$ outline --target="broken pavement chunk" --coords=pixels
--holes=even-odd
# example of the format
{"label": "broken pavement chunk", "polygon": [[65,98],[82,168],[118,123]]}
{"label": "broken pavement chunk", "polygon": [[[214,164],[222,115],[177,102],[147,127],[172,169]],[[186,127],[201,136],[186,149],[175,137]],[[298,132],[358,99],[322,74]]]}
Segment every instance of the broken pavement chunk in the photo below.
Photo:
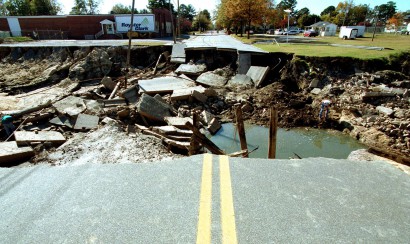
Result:
{"label": "broken pavement chunk", "polygon": [[197,78],[197,80],[196,81],[201,84],[208,86],[224,86],[227,82],[227,78],[213,73],[211,72],[207,72],[202,74]]}
{"label": "broken pavement chunk", "polygon": [[86,114],[79,114],[76,121],[74,128],[74,129],[78,130],[87,129],[92,129],[98,127],[99,118],[100,117]]}
{"label": "broken pavement chunk", "polygon": [[250,77],[252,77],[251,78],[255,84],[255,87],[259,88],[262,84],[269,71],[269,66],[265,67],[259,66],[251,66],[248,71],[246,75]]}
{"label": "broken pavement chunk", "polygon": [[254,82],[253,84],[251,77],[248,76],[243,74],[236,74],[232,79],[228,81],[228,85],[233,86],[254,86]]}
{"label": "broken pavement chunk", "polygon": [[13,163],[26,160],[29,159],[35,155],[34,150],[30,147],[18,147],[17,143],[15,141],[12,141],[8,142],[0,142],[0,163]]}
{"label": "broken pavement chunk", "polygon": [[175,73],[180,74],[190,75],[194,75],[198,76],[205,72],[206,72],[207,68],[205,64],[197,64],[199,65],[193,64],[181,64],[177,69],[175,72]]}
{"label": "broken pavement chunk", "polygon": [[140,80],[139,83],[140,89],[139,93],[153,94],[170,93],[174,90],[180,89],[184,89],[195,86],[195,83],[189,80],[188,80],[178,77],[166,76],[168,77],[161,77],[149,80]]}
{"label": "broken pavement chunk", "polygon": [[169,124],[167,125],[171,125],[180,129],[189,129],[186,127],[186,123],[189,122],[192,124],[193,123],[192,118],[186,117],[183,118],[179,117],[165,117],[165,121]]}
{"label": "broken pavement chunk", "polygon": [[222,126],[221,125],[219,121],[215,118],[213,118],[210,123],[207,127],[208,131],[213,135],[217,133]]}
{"label": "broken pavement chunk", "polygon": [[205,125],[209,125],[211,123],[212,119],[216,118],[215,117],[214,115],[209,112],[205,110],[201,113],[201,120]]}
{"label": "broken pavement chunk", "polygon": [[169,60],[173,63],[185,63],[186,61],[186,54],[185,52],[186,44],[174,44],[172,49],[171,60]]}
{"label": "broken pavement chunk", "polygon": [[206,91],[206,89],[204,87],[200,86],[194,86],[196,87],[191,87],[184,89],[180,89],[174,90],[171,96],[171,100],[174,101],[183,100],[187,100],[192,95],[193,91],[197,91],[200,93],[205,93]]}
{"label": "broken pavement chunk", "polygon": [[36,132],[20,131],[16,131],[14,135],[15,135],[15,138],[18,145],[26,145],[33,142],[51,142],[53,145],[58,146],[62,144],[66,141],[65,137],[59,132],[53,131],[42,131]]}
{"label": "broken pavement chunk", "polygon": [[136,105],[137,112],[146,117],[153,120],[164,122],[164,118],[167,117],[171,116],[171,114],[168,105],[146,94],[142,94],[142,95],[139,101]]}
{"label": "broken pavement chunk", "polygon": [[101,81],[102,85],[106,88],[111,91],[115,89],[116,83],[117,82],[115,82],[110,78],[112,77],[106,77],[108,76],[104,77]]}
{"label": "broken pavement chunk", "polygon": [[59,113],[71,115],[69,116],[76,116],[86,110],[86,106],[83,99],[78,97],[70,96],[64,99],[57,102],[53,104],[53,105]]}
{"label": "broken pavement chunk", "polygon": [[73,128],[74,124],[72,123],[71,118],[67,117],[63,115],[61,116],[56,117],[49,121],[49,123],[54,124],[52,125],[67,126],[69,128]]}
{"label": "broken pavement chunk", "polygon": [[203,103],[205,103],[206,102],[208,97],[205,95],[195,90],[192,92],[192,96],[197,100]]}

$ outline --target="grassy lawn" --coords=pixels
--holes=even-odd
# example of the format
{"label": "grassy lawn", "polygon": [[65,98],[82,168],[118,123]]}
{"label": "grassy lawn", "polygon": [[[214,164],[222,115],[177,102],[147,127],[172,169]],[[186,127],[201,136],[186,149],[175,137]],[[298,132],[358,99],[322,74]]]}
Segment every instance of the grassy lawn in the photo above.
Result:
{"label": "grassy lawn", "polygon": [[25,36],[21,37],[12,37],[0,38],[0,43],[4,42],[5,43],[22,42],[34,41],[33,40],[33,39],[29,37],[24,37]]}
{"label": "grassy lawn", "polygon": [[[280,52],[295,53],[296,55],[326,57],[352,57],[362,59],[369,59],[387,57],[391,55],[406,51],[410,51],[410,36],[406,35],[382,34],[377,34],[372,42],[372,33],[365,33],[365,37],[352,40],[343,40],[337,36],[331,37],[309,37],[297,36],[297,39],[293,39],[293,36],[289,36],[289,43],[286,43],[286,36],[282,36],[278,38],[279,45],[276,44],[273,39],[278,37],[259,35],[254,35],[248,40],[245,35],[243,37],[232,35],[234,37],[246,43],[251,43],[264,50],[270,52]],[[369,50],[354,48],[329,46],[332,44],[337,44],[358,46],[379,47],[385,48],[382,50]],[[258,44],[255,42],[266,42]]]}

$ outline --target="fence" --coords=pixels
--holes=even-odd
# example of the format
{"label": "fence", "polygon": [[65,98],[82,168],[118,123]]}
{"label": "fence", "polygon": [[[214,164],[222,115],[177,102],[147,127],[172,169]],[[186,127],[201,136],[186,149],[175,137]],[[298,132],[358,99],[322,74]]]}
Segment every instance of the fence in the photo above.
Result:
{"label": "fence", "polygon": [[69,33],[69,31],[53,30],[37,30],[33,31],[23,30],[22,31],[16,32],[11,32],[12,37],[13,36],[26,36],[36,40],[41,40],[64,39],[68,39]]}

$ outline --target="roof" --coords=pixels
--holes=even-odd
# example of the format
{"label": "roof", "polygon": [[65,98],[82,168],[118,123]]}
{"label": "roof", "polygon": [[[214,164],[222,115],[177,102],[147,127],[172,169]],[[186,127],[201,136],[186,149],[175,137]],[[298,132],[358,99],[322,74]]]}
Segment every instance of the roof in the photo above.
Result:
{"label": "roof", "polygon": [[323,21],[319,21],[321,22],[318,22],[309,26],[310,27],[320,27],[332,25],[336,25],[334,24],[329,22]]}

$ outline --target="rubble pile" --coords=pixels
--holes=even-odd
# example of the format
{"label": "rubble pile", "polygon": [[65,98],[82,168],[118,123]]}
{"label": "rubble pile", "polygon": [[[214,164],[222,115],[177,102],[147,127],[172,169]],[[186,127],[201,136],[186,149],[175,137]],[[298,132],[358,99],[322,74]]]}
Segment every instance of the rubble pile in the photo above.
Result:
{"label": "rubble pile", "polygon": [[[170,62],[169,54],[162,52],[159,59],[151,57],[146,60],[153,61],[154,66],[125,69],[123,56],[117,54],[122,50],[117,48],[81,48],[74,52],[61,48],[49,53],[44,51],[32,52],[13,51],[1,61],[0,95],[1,101],[0,112],[14,115],[17,131],[14,136],[15,142],[0,143],[0,163],[35,156],[31,161],[35,163],[42,162],[57,164],[91,162],[142,162],[200,153],[205,149],[217,154],[224,153],[207,139],[204,133],[216,134],[221,127],[221,123],[235,121],[235,108],[241,107],[243,119],[259,125],[269,125],[269,108],[276,107],[279,112],[279,127],[307,126],[340,129],[373,148],[385,148],[384,152],[405,157],[410,156],[410,100],[409,96],[410,82],[407,76],[402,73],[388,70],[370,73],[361,71],[342,73],[342,68],[327,71],[312,62],[293,57],[277,74],[272,73],[273,68],[268,66],[250,66],[245,74],[238,74],[233,65],[210,70],[204,59],[176,65]],[[318,122],[320,102],[325,98],[332,99],[332,104],[329,120],[323,124]],[[13,70],[19,70],[21,76],[13,74]],[[5,140],[5,133],[1,131],[0,136]],[[177,62],[182,62],[183,58],[179,57]]]}

